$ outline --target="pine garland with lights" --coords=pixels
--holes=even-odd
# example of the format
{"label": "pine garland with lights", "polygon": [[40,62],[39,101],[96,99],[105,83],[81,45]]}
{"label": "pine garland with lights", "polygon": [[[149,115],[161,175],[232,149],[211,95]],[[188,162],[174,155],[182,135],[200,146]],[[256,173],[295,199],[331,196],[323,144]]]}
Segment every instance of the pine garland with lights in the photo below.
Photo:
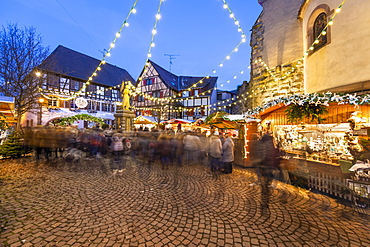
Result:
{"label": "pine garland with lights", "polygon": [[293,104],[301,106],[306,103],[316,105],[320,105],[329,106],[329,103],[336,103],[339,105],[346,104],[358,106],[359,105],[370,104],[370,94],[356,95],[358,94],[348,94],[334,93],[328,92],[326,93],[300,94],[275,99],[261,106],[248,111],[246,115],[254,116],[252,115],[257,115],[261,112],[265,111],[267,109],[280,104],[284,104],[286,106]]}
{"label": "pine garland with lights", "polygon": [[62,126],[66,126],[70,125],[79,120],[94,122],[98,123],[103,124],[104,122],[102,118],[95,117],[87,114],[80,114],[76,115],[59,119],[58,123],[57,124]]}

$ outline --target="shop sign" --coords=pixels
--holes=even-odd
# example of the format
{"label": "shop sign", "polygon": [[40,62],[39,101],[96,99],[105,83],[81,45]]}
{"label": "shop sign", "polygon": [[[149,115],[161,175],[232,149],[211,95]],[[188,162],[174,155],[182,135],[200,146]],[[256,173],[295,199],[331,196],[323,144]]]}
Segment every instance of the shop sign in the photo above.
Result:
{"label": "shop sign", "polygon": [[76,99],[75,102],[76,106],[79,108],[85,108],[88,104],[87,100],[81,97],[80,97]]}

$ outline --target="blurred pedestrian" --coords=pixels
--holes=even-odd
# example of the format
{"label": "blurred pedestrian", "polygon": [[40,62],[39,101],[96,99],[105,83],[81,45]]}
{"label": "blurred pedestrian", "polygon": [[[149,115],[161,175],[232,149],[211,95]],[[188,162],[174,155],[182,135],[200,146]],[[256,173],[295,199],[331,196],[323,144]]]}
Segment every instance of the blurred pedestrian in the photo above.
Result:
{"label": "blurred pedestrian", "polygon": [[225,136],[225,142],[223,143],[222,150],[223,155],[222,156],[222,161],[224,166],[224,170],[223,173],[227,174],[232,173],[234,157],[234,143],[230,136],[230,134],[226,133]]}
{"label": "blurred pedestrian", "polygon": [[186,136],[185,136],[183,140],[185,153],[186,164],[188,165],[192,165],[196,163],[201,144],[200,141],[199,137],[193,132],[188,132]]}
{"label": "blurred pedestrian", "polygon": [[222,144],[220,138],[217,136],[219,135],[212,135],[210,138],[209,152],[210,158],[210,167],[211,171],[216,171],[220,169],[221,168],[220,166],[222,155]]}
{"label": "blurred pedestrian", "polygon": [[261,171],[261,206],[262,212],[269,213],[265,210],[268,210],[272,184],[274,177],[274,173],[277,169],[279,165],[279,151],[274,145],[273,141],[273,137],[268,133],[267,133],[262,136],[261,141],[261,158],[262,158],[260,167]]}
{"label": "blurred pedestrian", "polygon": [[262,156],[262,152],[261,147],[262,149],[261,143],[259,139],[259,137],[257,133],[253,133],[251,136],[251,139],[248,146],[249,146],[249,156],[252,167],[254,167],[256,171],[257,177],[257,181],[250,184],[250,186],[253,186],[261,183],[261,163],[262,159],[261,154]]}

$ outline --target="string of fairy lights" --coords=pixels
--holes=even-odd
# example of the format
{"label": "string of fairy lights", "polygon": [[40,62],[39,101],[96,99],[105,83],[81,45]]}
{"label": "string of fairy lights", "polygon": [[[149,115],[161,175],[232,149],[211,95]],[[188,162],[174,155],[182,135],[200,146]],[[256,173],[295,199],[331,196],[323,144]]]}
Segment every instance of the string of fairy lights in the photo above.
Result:
{"label": "string of fairy lights", "polygon": [[[51,97],[47,95],[42,92],[43,89],[40,87],[38,87],[39,91],[40,94],[47,99],[51,99],[58,98],[56,99],[61,100],[65,101],[73,99],[79,96],[83,93],[85,92],[87,86],[92,82],[94,77],[96,77],[99,71],[101,71],[103,65],[106,64],[106,59],[111,56],[111,50],[115,47],[117,40],[117,39],[121,37],[121,34],[124,28],[129,26],[129,22],[128,21],[130,17],[133,13],[137,13],[135,8],[139,0],[135,0],[133,4],[124,21],[117,32],[116,32],[115,36],[113,40],[110,44],[108,49],[105,49],[105,52],[102,59],[100,61],[98,65],[88,79],[82,86],[78,91],[71,93],[73,94],[69,97],[60,97],[57,95],[53,95],[53,97]],[[41,72],[36,72],[36,76],[40,77],[41,76]],[[112,91],[113,86],[107,89]],[[160,0],[161,2],[164,0]]]}
{"label": "string of fairy lights", "polygon": [[329,20],[325,27],[324,27],[320,33],[309,47],[304,53],[302,57],[287,71],[281,76],[280,77],[275,75],[272,70],[262,59],[262,58],[257,59],[253,62],[257,63],[259,62],[273,78],[276,81],[280,81],[285,79],[291,75],[303,62],[304,60],[310,53],[312,51],[315,49],[315,45],[318,45],[321,37],[327,35],[327,31],[328,27],[333,25],[334,23],[333,21],[337,14],[340,13],[342,8],[346,1],[347,0],[343,0],[340,5],[336,8],[333,15]]}
{"label": "string of fairy lights", "polygon": [[[55,94],[51,97],[47,95],[42,91],[51,92],[43,89],[39,87],[39,91],[42,96],[48,99],[70,100],[75,98],[79,96],[83,93],[86,93],[88,95],[96,93],[94,92],[86,92],[86,87],[92,83],[93,79],[102,68],[102,67],[106,62],[107,57],[110,57],[111,51],[115,46],[117,40],[121,35],[123,28],[129,26],[128,20],[132,13],[136,13],[136,7],[138,0],[136,0],[130,10],[127,16],[113,40],[110,45],[99,64],[92,74],[88,79],[82,86],[78,91],[71,93],[69,97],[61,97]],[[217,89],[217,86],[201,93],[195,96],[177,98],[178,96],[182,96],[182,92],[176,95],[171,96],[162,98],[157,97],[153,97],[153,96],[141,91],[130,83],[129,87],[132,90],[133,96],[140,95],[149,100],[154,101],[158,101],[164,103],[181,101],[205,95]],[[223,0],[223,8],[228,10],[230,18],[232,18],[239,32],[241,32],[241,40],[231,52],[223,59],[219,65],[219,67],[223,67],[223,65],[226,61],[230,59],[232,54],[238,51],[240,45],[246,42],[246,36],[239,22],[236,18],[234,14],[225,0]],[[160,0],[158,6],[154,26],[152,30],[152,36],[149,47],[147,55],[147,60],[145,64],[143,76],[142,75],[139,79],[140,82],[147,71],[148,62],[152,55],[151,52],[155,45],[154,40],[157,33],[157,27],[158,23],[161,18],[161,8],[164,0]],[[197,87],[198,85],[203,83],[205,79],[209,79],[211,77],[207,75],[189,87],[184,91],[190,91]],[[109,90],[115,90],[122,85],[117,85],[99,91],[103,92]],[[231,99],[229,99],[224,102],[219,102],[219,104],[224,104]],[[216,69],[213,69],[212,72],[216,74]],[[245,72],[243,70],[239,73],[243,74]],[[37,76],[41,76],[39,72],[37,72]],[[236,75],[234,75],[233,79],[236,79]],[[227,82],[229,83],[229,79]]]}

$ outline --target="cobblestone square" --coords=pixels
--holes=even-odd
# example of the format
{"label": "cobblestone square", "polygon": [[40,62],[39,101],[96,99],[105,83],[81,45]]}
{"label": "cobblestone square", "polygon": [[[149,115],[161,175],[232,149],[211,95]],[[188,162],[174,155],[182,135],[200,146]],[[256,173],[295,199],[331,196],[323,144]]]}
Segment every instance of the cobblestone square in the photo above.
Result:
{"label": "cobblestone square", "polygon": [[109,167],[109,160],[103,159],[91,160],[75,164],[66,164],[59,162],[50,165],[36,164],[27,159],[16,161],[2,161],[0,168],[0,200],[0,246],[370,246],[370,230],[368,218],[354,212],[352,208],[339,203],[335,199],[278,182],[272,192],[268,210],[260,211],[261,198],[259,186],[249,186],[257,180],[253,169],[234,167],[233,174],[224,174],[210,171],[208,167],[197,165],[179,167],[173,165],[167,170],[162,170],[159,164],[148,165],[143,163],[139,159],[125,158],[124,172],[113,174]]}

